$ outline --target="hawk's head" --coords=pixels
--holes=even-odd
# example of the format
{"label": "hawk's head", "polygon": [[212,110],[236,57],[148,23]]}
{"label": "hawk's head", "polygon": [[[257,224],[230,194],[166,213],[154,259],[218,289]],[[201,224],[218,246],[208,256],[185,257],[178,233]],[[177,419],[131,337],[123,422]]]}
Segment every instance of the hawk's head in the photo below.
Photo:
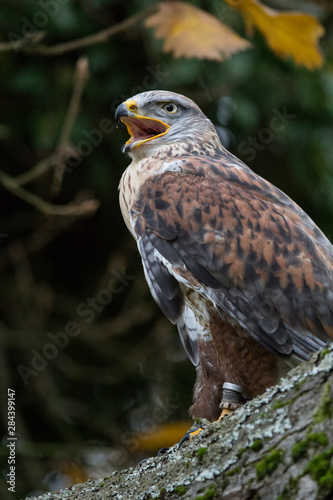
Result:
{"label": "hawk's head", "polygon": [[116,111],[116,120],[125,124],[131,137],[122,148],[123,152],[127,153],[133,158],[142,158],[150,156],[164,145],[170,145],[182,142],[186,143],[203,141],[206,135],[212,138],[212,131],[216,135],[214,126],[193,101],[185,96],[170,91],[150,91],[138,94],[119,105]]}

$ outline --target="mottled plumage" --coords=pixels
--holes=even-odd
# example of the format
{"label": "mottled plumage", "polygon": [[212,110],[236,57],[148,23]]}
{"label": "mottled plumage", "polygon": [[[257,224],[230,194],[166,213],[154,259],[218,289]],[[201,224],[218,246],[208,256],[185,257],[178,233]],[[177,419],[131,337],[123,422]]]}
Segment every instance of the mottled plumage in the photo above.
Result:
{"label": "mottled plumage", "polygon": [[127,125],[131,138],[122,149],[134,159],[123,175],[120,184],[120,204],[125,221],[137,242],[148,284],[154,298],[167,317],[176,324],[183,344],[198,372],[191,415],[211,419],[218,418],[223,382],[230,382],[243,386],[247,397],[255,396],[277,381],[283,370],[283,361],[292,357],[303,360],[333,338],[333,247],[313,221],[285,194],[252,171],[223,147],[212,124],[190,99],[172,92],[154,91],[139,94],[118,107],[116,116]]}

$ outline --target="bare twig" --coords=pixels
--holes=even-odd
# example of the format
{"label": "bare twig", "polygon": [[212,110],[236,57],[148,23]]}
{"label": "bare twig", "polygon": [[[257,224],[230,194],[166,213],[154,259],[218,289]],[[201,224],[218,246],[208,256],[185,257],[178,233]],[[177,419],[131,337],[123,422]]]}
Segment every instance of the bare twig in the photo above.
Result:
{"label": "bare twig", "polygon": [[115,25],[100,31],[94,34],[71,41],[50,46],[40,44],[36,46],[27,43],[26,39],[18,40],[14,42],[5,43],[0,45],[0,50],[11,50],[20,51],[47,56],[53,56],[60,55],[78,49],[106,42],[111,37],[127,30],[138,23],[156,10],[156,5],[153,5]]}
{"label": "bare twig", "polygon": [[0,52],[8,52],[13,51],[17,52],[22,51],[28,47],[33,51],[33,46],[37,44],[46,36],[46,32],[41,31],[14,41],[8,42],[4,42],[0,43]]}
{"label": "bare twig", "polygon": [[18,185],[14,179],[0,170],[0,182],[6,190],[10,192],[36,208],[46,215],[71,216],[77,217],[94,215],[93,214],[99,206],[99,201],[96,199],[91,199],[85,200],[80,203],[72,203],[65,205],[56,205],[49,203]]}
{"label": "bare twig", "polygon": [[72,129],[79,110],[81,100],[85,84],[89,76],[89,72],[88,61],[86,57],[82,57],[77,61],[72,93],[70,101],[56,150],[56,152],[38,162],[35,166],[28,171],[12,179],[16,184],[21,186],[30,182],[47,172],[51,167],[55,168],[53,183],[51,190],[52,194],[56,194],[60,191],[63,176],[65,169],[65,163],[67,154],[70,147],[69,142]]}
{"label": "bare twig", "polygon": [[88,59],[85,57],[81,57],[77,62],[72,93],[66,116],[59,139],[55,160],[53,164],[54,168],[54,173],[53,182],[51,188],[51,193],[54,195],[58,194],[61,188],[62,181],[66,166],[66,154],[69,143],[71,132],[80,107],[80,104],[85,84],[89,77],[89,68]]}
{"label": "bare twig", "polygon": [[45,158],[44,158],[28,171],[13,178],[16,184],[21,186],[30,182],[42,175],[49,170],[51,166],[55,161],[57,155],[53,154]]}

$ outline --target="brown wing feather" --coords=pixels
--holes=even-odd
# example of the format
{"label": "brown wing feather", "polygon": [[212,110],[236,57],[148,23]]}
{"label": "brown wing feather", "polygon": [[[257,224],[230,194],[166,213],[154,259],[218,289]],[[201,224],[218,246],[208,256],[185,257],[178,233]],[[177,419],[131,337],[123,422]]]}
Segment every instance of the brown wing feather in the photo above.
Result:
{"label": "brown wing feather", "polygon": [[[246,168],[240,169],[239,176],[232,175],[228,169],[224,173],[219,162],[192,158],[189,167],[193,172],[193,161],[201,162],[196,169],[198,176],[172,172],[150,178],[142,188],[140,198],[132,208],[131,214],[144,263],[149,268],[145,248],[148,243],[172,266],[172,275],[192,288],[203,286],[202,292],[215,303],[221,314],[228,314],[236,320],[267,348],[282,355],[294,352],[301,358],[321,346],[309,333],[327,342],[329,336],[333,339],[333,281],[331,245],[322,233],[306,214],[284,194]],[[163,292],[155,298],[161,306],[166,294],[166,283],[156,284]],[[160,258],[159,265],[164,266]]]}

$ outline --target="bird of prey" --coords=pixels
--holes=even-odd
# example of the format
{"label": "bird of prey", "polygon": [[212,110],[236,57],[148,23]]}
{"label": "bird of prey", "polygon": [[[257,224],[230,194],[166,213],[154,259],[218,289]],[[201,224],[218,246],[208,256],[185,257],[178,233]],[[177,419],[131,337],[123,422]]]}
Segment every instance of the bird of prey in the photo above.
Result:
{"label": "bird of prey", "polygon": [[120,205],[125,222],[136,240],[142,259],[145,276],[154,299],[171,322],[176,324],[184,347],[197,372],[191,416],[214,420],[219,418],[223,386],[237,389],[247,398],[252,398],[276,383],[291,359],[307,360],[310,354],[320,349],[333,339],[333,248],[330,242],[306,213],[283,192],[262,178],[224,148],[212,123],[192,100],[182,95],[167,91],[150,91],[136,95],[122,103],[116,110],[116,118],[127,126],[130,138],[121,149],[133,159],[120,180]]}

